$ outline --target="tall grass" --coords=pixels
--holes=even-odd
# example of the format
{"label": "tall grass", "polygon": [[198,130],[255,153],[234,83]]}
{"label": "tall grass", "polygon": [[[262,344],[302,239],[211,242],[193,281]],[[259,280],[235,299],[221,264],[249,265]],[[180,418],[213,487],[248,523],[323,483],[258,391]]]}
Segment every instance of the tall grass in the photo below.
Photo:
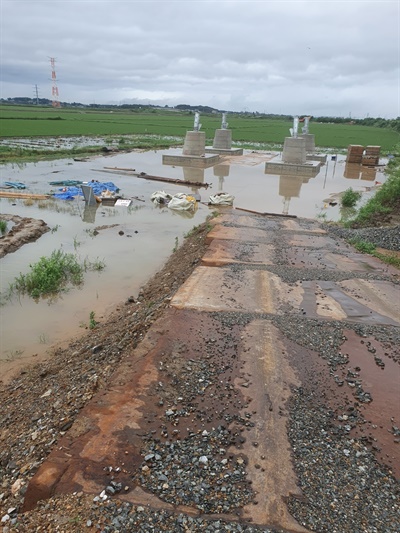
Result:
{"label": "tall grass", "polygon": [[0,219],[0,233],[3,234],[6,232],[7,228],[7,221],[3,219]]}
{"label": "tall grass", "polygon": [[400,167],[394,170],[386,181],[373,197],[369,199],[367,203],[359,209],[356,217],[350,222],[350,226],[353,227],[374,225],[380,220],[379,215],[389,214],[394,211],[398,211],[400,214]]}

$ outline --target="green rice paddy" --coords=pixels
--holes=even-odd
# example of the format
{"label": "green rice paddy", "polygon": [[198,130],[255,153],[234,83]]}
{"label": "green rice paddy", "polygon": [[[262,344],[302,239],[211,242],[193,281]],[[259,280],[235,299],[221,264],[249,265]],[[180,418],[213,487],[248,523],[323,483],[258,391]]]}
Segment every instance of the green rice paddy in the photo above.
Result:
{"label": "green rice paddy", "polygon": [[[184,139],[186,132],[193,129],[194,115],[188,112],[167,110],[150,110],[143,112],[127,109],[102,110],[83,108],[59,108],[1,105],[0,110],[0,138],[19,137],[99,136],[132,135],[158,135],[164,137],[178,137]],[[310,121],[309,133],[315,134],[317,148],[326,148],[346,149],[349,144],[372,145],[381,146],[382,152],[390,152],[399,141],[399,134],[389,129],[353,124],[319,123]],[[233,142],[252,143],[260,143],[266,145],[282,145],[285,137],[290,135],[289,130],[292,125],[292,120],[279,120],[258,116],[244,116],[228,114],[229,127],[232,131]],[[207,140],[212,140],[216,129],[221,127],[221,115],[201,114],[202,131],[206,132]]]}

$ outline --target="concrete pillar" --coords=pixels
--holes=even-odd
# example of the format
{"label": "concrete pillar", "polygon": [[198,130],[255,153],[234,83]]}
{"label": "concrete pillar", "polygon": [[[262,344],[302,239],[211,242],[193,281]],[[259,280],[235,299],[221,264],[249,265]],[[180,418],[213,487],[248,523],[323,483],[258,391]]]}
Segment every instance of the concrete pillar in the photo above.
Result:
{"label": "concrete pillar", "polygon": [[314,153],[315,151],[315,135],[313,134],[302,134],[300,137],[304,138],[306,142],[306,152],[309,153]]}
{"label": "concrete pillar", "polygon": [[183,155],[196,156],[201,156],[205,154],[205,132],[195,131],[187,131],[185,139],[183,149]]}
{"label": "concrete pillar", "polygon": [[225,150],[230,150],[232,145],[232,134],[231,130],[225,129],[216,129],[213,143],[213,147],[214,149]]}
{"label": "concrete pillar", "polygon": [[306,161],[306,142],[304,138],[298,137],[286,137],[284,142],[284,146],[282,155],[282,159],[285,163],[294,164],[304,164]]}

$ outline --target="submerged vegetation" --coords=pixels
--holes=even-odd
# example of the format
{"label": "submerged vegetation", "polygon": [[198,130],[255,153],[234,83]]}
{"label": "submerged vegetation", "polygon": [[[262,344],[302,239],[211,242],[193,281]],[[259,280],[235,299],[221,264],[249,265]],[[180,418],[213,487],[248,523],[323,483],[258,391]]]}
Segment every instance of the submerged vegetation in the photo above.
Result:
{"label": "submerged vegetation", "polygon": [[343,207],[350,208],[355,206],[357,202],[361,199],[361,193],[353,190],[352,188],[348,188],[343,194],[341,198],[341,203]]}
{"label": "submerged vegetation", "polygon": [[64,289],[67,284],[78,285],[83,282],[83,268],[78,262],[75,255],[58,250],[52,252],[51,257],[43,257],[36,263],[30,266],[30,272],[26,274],[21,274],[16,278],[12,288],[16,291],[23,294],[27,294],[33,298],[37,298],[44,295],[57,293]]}
{"label": "submerged vegetation", "polygon": [[18,146],[3,144],[0,148],[0,163],[12,162],[13,161],[28,162],[44,160],[53,160],[65,157],[75,157],[84,158],[103,154],[114,151],[122,151],[126,152],[137,149],[145,150],[158,149],[164,149],[181,144],[181,139],[166,139],[162,137],[144,136],[138,136],[136,139],[129,135],[123,143],[120,138],[118,143],[114,144],[114,139],[109,140],[110,146],[109,147],[106,139],[103,144],[91,146],[74,146],[70,148],[52,147],[50,141],[48,146],[40,147]]}
{"label": "submerged vegetation", "polygon": [[43,257],[36,263],[30,266],[30,272],[26,274],[19,274],[10,288],[10,292],[16,292],[20,294],[26,294],[36,299],[43,296],[54,295],[66,290],[68,285],[78,286],[83,283],[83,275],[86,270],[101,270],[105,267],[104,263],[100,261],[90,262],[86,259],[82,265],[73,253],[66,253],[61,250],[56,250],[48,257]]}

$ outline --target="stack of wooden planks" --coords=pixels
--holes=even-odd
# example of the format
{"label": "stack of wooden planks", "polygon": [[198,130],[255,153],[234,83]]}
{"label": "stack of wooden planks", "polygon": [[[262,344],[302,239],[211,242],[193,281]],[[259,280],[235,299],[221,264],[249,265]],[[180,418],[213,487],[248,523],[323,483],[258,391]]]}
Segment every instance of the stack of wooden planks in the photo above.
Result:
{"label": "stack of wooden planks", "polygon": [[364,147],[360,145],[349,145],[348,147],[347,160],[346,158],[347,163],[361,163],[364,151]]}
{"label": "stack of wooden planks", "polygon": [[6,198],[25,199],[48,199],[52,196],[44,194],[22,193],[8,190],[6,191],[0,191],[0,198]]}
{"label": "stack of wooden planks", "polygon": [[370,166],[374,166],[379,164],[380,148],[380,146],[367,146],[365,150],[365,152],[362,158],[362,164],[365,165]]}

